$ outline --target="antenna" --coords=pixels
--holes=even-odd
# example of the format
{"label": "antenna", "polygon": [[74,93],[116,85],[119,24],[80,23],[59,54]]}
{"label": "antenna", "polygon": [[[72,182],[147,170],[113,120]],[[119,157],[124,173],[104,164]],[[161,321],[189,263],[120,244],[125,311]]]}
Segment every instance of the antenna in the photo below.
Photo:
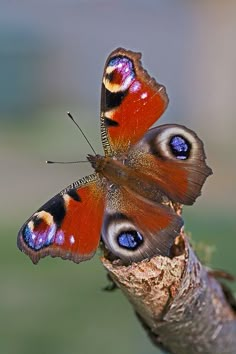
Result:
{"label": "antenna", "polygon": [[71,164],[82,163],[86,163],[90,162],[88,160],[84,161],[70,161],[66,162],[60,161],[55,161],[47,160],[46,163],[49,164]]}
{"label": "antenna", "polygon": [[79,125],[74,119],[70,112],[67,112],[68,117],[69,117],[78,128],[85,139],[95,155],[97,155],[97,154],[94,149],[90,142]]}

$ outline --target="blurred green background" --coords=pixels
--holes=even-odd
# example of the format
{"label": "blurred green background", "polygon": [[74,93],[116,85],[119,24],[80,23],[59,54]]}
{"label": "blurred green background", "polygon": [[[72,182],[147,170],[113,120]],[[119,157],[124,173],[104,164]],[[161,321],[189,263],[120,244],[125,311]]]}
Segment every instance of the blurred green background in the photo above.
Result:
{"label": "blurred green background", "polygon": [[215,249],[210,260],[210,265],[236,273],[235,254],[236,241],[235,200],[236,167],[235,162],[236,100],[235,92],[236,70],[235,22],[236,2],[215,0],[195,1],[121,0],[117,1],[55,0],[30,1],[2,0],[0,4],[0,122],[1,196],[0,299],[0,353],[13,354],[43,353],[58,354],[96,353],[111,354],[146,354],[159,353],[149,341],[137,322],[130,306],[120,292],[106,293],[101,290],[107,283],[105,272],[99,260],[99,254],[91,261],[78,265],[58,259],[45,259],[36,267],[16,247],[16,235],[23,222],[42,204],[67,185],[90,172],[90,167],[82,165],[46,165],[44,161],[48,159],[71,160],[83,159],[90,151],[84,140],[66,116],[67,109],[74,114],[98,152],[102,152],[99,131],[99,107],[101,78],[106,57],[114,49],[119,46],[143,52],[143,64],[158,81],[166,85],[170,100],[169,108],[159,123],[179,123],[195,130],[204,141],[209,163],[214,172],[204,187],[202,196],[193,207],[184,209],[186,227],[195,241],[208,245],[207,250]]}

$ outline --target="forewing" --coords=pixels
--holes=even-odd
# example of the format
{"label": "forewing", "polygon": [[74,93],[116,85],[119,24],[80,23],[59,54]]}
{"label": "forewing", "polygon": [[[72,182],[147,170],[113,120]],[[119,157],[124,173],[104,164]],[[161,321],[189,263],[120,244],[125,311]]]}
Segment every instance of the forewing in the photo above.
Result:
{"label": "forewing", "polygon": [[76,263],[89,259],[94,255],[99,243],[104,210],[104,194],[95,173],[74,183],[63,191],[51,199],[29,218],[19,231],[18,238],[18,245],[19,249],[29,255],[33,263],[37,263],[39,259],[48,255],[55,257],[72,260]]}
{"label": "forewing", "polygon": [[106,62],[103,77],[101,97],[101,130],[103,146],[106,155],[120,154],[127,151],[128,148],[139,140],[153,123],[157,120],[166,109],[168,102],[168,98],[165,88],[154,80],[143,68],[140,59],[142,54],[119,48],[110,54]]}

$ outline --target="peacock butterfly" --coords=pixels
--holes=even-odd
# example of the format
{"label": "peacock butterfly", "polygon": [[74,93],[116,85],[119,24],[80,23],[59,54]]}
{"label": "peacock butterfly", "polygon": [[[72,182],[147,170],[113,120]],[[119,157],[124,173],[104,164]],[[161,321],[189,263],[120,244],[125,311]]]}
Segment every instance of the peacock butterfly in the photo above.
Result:
{"label": "peacock butterfly", "polygon": [[101,238],[107,249],[126,264],[156,255],[169,256],[171,247],[183,224],[181,216],[176,214],[170,206],[171,201],[191,206],[201,193],[201,189],[206,179],[213,171],[206,165],[203,143],[193,131],[181,125],[168,124],[148,129],[164,112],[168,104],[168,98],[165,88],[154,80],[143,68],[140,60],[142,54],[119,48],[110,54],[106,62],[102,81],[101,104],[101,137],[105,155],[86,156],[96,172],[73,183],[51,199],[29,218],[19,231],[17,246],[30,257],[33,263],[38,263],[39,259],[48,255],[71,260],[77,263],[91,258],[98,247]]}

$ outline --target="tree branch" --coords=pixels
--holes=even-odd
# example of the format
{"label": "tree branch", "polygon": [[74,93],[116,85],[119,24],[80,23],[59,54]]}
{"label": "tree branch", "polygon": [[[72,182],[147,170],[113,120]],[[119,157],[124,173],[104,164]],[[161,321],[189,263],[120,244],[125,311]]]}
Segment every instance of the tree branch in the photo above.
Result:
{"label": "tree branch", "polygon": [[199,261],[191,247],[186,235],[182,233],[177,239],[173,251],[176,255],[171,259],[167,257],[158,256],[151,259],[125,266],[118,260],[112,262],[107,258],[103,256],[102,261],[109,275],[126,296],[132,305],[138,317],[154,344],[168,353],[177,354],[194,354],[198,353],[211,354],[221,353],[236,354],[236,313],[221,285],[215,278]]}

